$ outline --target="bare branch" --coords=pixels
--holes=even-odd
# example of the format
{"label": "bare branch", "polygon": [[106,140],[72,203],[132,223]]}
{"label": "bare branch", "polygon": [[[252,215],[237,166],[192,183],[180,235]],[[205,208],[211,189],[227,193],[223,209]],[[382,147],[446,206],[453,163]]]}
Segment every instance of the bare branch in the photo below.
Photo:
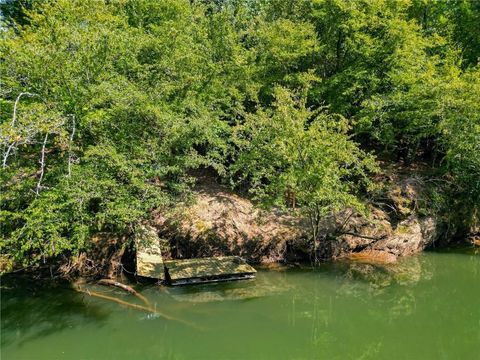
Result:
{"label": "bare branch", "polygon": [[383,235],[375,237],[364,235],[352,232],[342,232],[338,235],[349,235],[360,238],[377,241],[385,239],[387,236],[388,235]]}
{"label": "bare branch", "polygon": [[7,164],[7,160],[10,153],[13,148],[16,144],[16,141],[13,141],[8,147],[4,155],[2,163],[2,167],[5,168],[6,168]]}
{"label": "bare branch", "polygon": [[40,172],[40,177],[37,184],[36,190],[36,194],[38,197],[41,187],[41,182],[42,182],[45,170],[45,153],[46,145],[48,138],[48,132],[45,136],[42,147],[40,165],[41,165]]}
{"label": "bare branch", "polygon": [[[17,110],[18,104],[22,96],[35,96],[37,95],[32,93],[26,92],[21,92],[17,97],[14,103],[13,114],[12,116],[11,127],[14,128],[16,122],[17,116]],[[6,152],[4,154],[2,163],[2,167],[6,169],[7,163],[7,161],[11,151],[15,146],[17,142],[14,140],[7,148]],[[7,136],[6,142],[8,143],[10,139]]]}
{"label": "bare branch", "polygon": [[353,215],[354,214],[354,210],[352,209],[350,209],[350,213],[349,214],[345,219],[344,221],[340,227],[339,233],[340,232],[344,231],[345,228],[349,221]]}
{"label": "bare branch", "polygon": [[14,104],[13,113],[12,119],[11,126],[14,127],[16,121],[17,113],[17,107],[20,100],[22,96],[28,96],[32,97],[37,95],[32,93],[26,92],[21,92],[16,99]]}
{"label": "bare branch", "polygon": [[71,173],[72,155],[71,148],[76,129],[75,115],[71,114],[73,124],[72,127],[72,131],[69,140],[69,146],[68,165],[68,177],[71,177]]}

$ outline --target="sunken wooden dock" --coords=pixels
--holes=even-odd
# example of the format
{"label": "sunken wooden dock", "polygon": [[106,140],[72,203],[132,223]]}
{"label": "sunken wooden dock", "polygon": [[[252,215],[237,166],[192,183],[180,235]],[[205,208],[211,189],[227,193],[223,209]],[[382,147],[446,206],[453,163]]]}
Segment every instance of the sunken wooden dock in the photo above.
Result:
{"label": "sunken wooden dock", "polygon": [[168,282],[172,285],[180,285],[202,283],[250,279],[255,277],[256,270],[239,257],[235,256],[219,257],[178,260],[173,260],[165,261],[165,274]]}
{"label": "sunken wooden dock", "polygon": [[137,275],[162,281],[170,285],[181,285],[249,279],[254,278],[256,271],[255,269],[238,256],[218,257],[175,260],[163,260],[160,247],[160,241],[154,229],[145,227],[139,233],[136,243],[136,247]]}

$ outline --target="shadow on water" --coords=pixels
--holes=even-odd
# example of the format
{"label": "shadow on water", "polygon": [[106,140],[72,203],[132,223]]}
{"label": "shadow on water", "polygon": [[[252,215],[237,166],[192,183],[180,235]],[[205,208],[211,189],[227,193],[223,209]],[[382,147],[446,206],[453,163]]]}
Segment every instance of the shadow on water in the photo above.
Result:
{"label": "shadow on water", "polygon": [[454,254],[471,256],[476,255],[480,255],[480,247],[471,245],[472,246],[466,246],[459,245],[459,246],[438,248],[432,248],[427,250],[428,253],[443,254],[447,255]]}
{"label": "shadow on water", "polygon": [[[335,283],[335,292],[339,295],[358,297],[365,300],[372,296],[380,295],[393,286],[406,289],[422,280],[427,281],[432,278],[435,266],[428,257],[416,256],[399,260],[396,264],[372,264],[349,261],[335,261],[324,263],[316,267],[306,265],[301,267],[282,269],[274,272],[270,271],[265,272],[260,271],[254,281],[246,281],[227,283],[207,284],[195,286],[188,286],[171,288],[167,290],[170,296],[177,301],[201,303],[230,300],[251,301],[263,297],[276,296],[282,293],[295,291],[296,288],[301,288],[304,292],[303,284],[306,279],[314,283],[321,278]],[[308,294],[305,298],[313,298],[315,294]],[[325,289],[319,289],[321,293]]]}
{"label": "shadow on water", "polygon": [[94,322],[100,326],[107,321],[109,313],[103,308],[90,304],[84,304],[83,295],[75,292],[69,283],[44,280],[36,280],[20,276],[6,276],[1,277],[1,328],[2,332],[1,341],[2,347],[16,341],[21,345],[35,339],[43,337],[83,324]]}

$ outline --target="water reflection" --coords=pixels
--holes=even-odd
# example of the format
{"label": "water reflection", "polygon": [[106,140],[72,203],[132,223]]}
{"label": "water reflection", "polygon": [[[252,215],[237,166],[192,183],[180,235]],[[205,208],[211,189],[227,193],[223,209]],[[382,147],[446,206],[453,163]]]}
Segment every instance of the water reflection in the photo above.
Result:
{"label": "water reflection", "polygon": [[[271,359],[284,358],[315,359],[433,359],[444,358],[477,359],[480,340],[480,256],[471,250],[431,253],[404,259],[393,265],[372,265],[349,262],[326,263],[314,269],[310,267],[258,272],[256,280],[218,284],[169,288],[145,286],[141,293],[162,312],[198,325],[201,329],[155,317],[99,299],[89,299],[61,287],[32,288],[19,284],[8,284],[14,289],[2,289],[2,357],[23,358],[42,352],[40,359],[61,358],[60,351],[75,351],[70,358],[114,359],[195,358],[209,359],[226,358],[248,359],[252,358]],[[118,290],[92,287],[94,291],[111,292],[112,296],[124,296],[127,301],[136,301]]]}
{"label": "water reflection", "polygon": [[208,302],[231,301],[249,301],[268,296],[274,296],[290,290],[294,287],[285,277],[280,275],[272,278],[268,277],[263,277],[259,280],[246,280],[237,282],[227,283],[206,284],[201,286],[189,287],[179,287],[171,289],[169,292],[173,299],[182,302],[203,303]]}
{"label": "water reflection", "polygon": [[70,284],[63,282],[40,281],[18,276],[3,276],[1,280],[1,326],[2,332],[1,341],[2,347],[16,340],[19,345],[37,338],[44,337],[63,330],[91,322],[100,326],[108,319],[108,313],[104,307],[84,303],[83,296],[70,289]]}
{"label": "water reflection", "polygon": [[[310,287],[309,296],[301,296],[303,306],[299,305],[298,297],[292,297],[291,317],[298,320],[289,322],[294,326],[301,319],[308,319],[311,324],[311,344],[313,348],[320,342],[324,348],[333,347],[332,342],[341,342],[346,346],[355,349],[355,356],[377,358],[376,354],[391,355],[391,349],[398,346],[400,354],[406,354],[400,343],[394,344],[382,340],[397,337],[422,336],[434,343],[439,349],[430,349],[426,358],[434,358],[441,353],[450,357],[457,352],[465,354],[465,358],[477,358],[476,344],[480,343],[480,312],[475,299],[480,298],[480,262],[476,249],[459,249],[452,252],[442,252],[401,259],[397,264],[379,265],[351,262],[333,263],[318,271],[318,276],[330,278],[332,289],[328,289],[328,285]],[[362,334],[375,334],[377,339],[359,344],[357,339],[362,338]],[[335,354],[326,352],[326,358],[335,358]],[[461,337],[466,335],[471,337],[467,340]],[[428,330],[432,334],[425,335]]]}

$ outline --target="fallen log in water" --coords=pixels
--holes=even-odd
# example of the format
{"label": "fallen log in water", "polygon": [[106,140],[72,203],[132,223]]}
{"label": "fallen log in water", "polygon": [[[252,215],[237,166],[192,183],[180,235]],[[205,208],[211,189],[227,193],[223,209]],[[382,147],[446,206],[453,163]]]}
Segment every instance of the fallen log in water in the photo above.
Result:
{"label": "fallen log in water", "polygon": [[165,319],[182,323],[182,324],[187,325],[194,328],[198,330],[203,330],[196,325],[181,319],[176,318],[169,315],[165,314],[150,306],[145,306],[131,303],[114,297],[87,290],[78,286],[74,289],[78,292],[94,297],[114,302],[118,304],[122,305],[139,310],[145,311],[159,316]]}
{"label": "fallen log in water", "polygon": [[[87,290],[79,289],[76,290],[80,292],[94,297],[95,297],[115,302],[122,305],[152,313],[157,314],[157,311],[150,307],[148,307],[141,305],[131,303],[117,298],[106,295],[91,291]],[[158,314],[162,317],[164,315]],[[169,316],[165,316],[166,319]]]}
{"label": "fallen log in water", "polygon": [[108,279],[102,279],[97,282],[99,283],[97,284],[117,287],[124,290],[140,299],[141,300],[149,307],[151,307],[151,305],[148,299],[129,286],[121,283],[114,280]]}

